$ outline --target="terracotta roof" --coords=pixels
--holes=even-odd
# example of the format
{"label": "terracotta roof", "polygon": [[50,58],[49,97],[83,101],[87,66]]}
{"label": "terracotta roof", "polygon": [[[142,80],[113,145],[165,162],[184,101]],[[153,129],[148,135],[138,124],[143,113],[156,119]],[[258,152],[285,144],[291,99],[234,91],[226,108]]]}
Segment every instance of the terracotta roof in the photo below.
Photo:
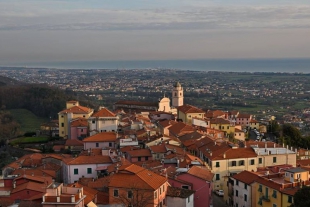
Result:
{"label": "terracotta roof", "polygon": [[239,173],[232,176],[232,178],[233,178],[249,185],[253,183],[259,176],[256,174],[249,171],[243,171]]}
{"label": "terracotta roof", "polygon": [[66,146],[84,146],[83,142],[79,140],[75,139],[67,139],[65,145]]}
{"label": "terracotta roof", "polygon": [[97,197],[97,203],[95,204],[108,205],[109,203],[109,194],[106,192],[100,192],[99,190]]}
{"label": "terracotta roof", "polygon": [[196,166],[192,166],[188,171],[187,173],[194,176],[204,180],[207,181],[211,182],[213,178],[214,174],[206,168],[204,167]]}
{"label": "terracotta roof", "polygon": [[74,106],[68,109],[66,109],[58,113],[66,113],[81,114],[88,114],[92,112],[93,110],[87,107],[79,106]]}
{"label": "terracotta roof", "polygon": [[132,187],[148,190],[155,190],[157,189],[165,183],[167,182],[167,181],[166,177],[162,176],[159,175],[153,172],[133,164],[132,165],[127,167],[122,171],[132,172],[130,173],[124,173],[120,170],[119,172],[112,175],[109,187],[130,188],[134,188]]}
{"label": "terracotta roof", "polygon": [[102,177],[93,181],[88,182],[87,185],[88,187],[96,189],[100,189],[103,188],[108,187],[110,180],[111,177],[109,176],[105,177]]}
{"label": "terracotta roof", "polygon": [[155,145],[149,147],[152,152],[155,153],[166,153],[167,151],[167,150],[164,143],[163,144]]}
{"label": "terracotta roof", "polygon": [[116,141],[116,136],[117,136],[115,132],[102,132],[86,138],[82,141],[85,142],[109,142],[113,141],[112,142]]}
{"label": "terracotta roof", "polygon": [[178,107],[177,106],[177,110],[183,112],[184,114],[191,113],[205,113],[204,111],[198,108],[191,105],[186,104]]}
{"label": "terracotta roof", "polygon": [[34,176],[34,177],[41,176],[50,176],[54,178],[56,177],[56,173],[55,170],[44,170],[39,168],[33,169],[26,169],[18,168],[20,169],[16,169],[12,174],[17,175],[17,174],[21,175]]}
{"label": "terracotta roof", "polygon": [[223,118],[214,118],[210,120],[210,123],[213,124],[230,124],[230,121]]}
{"label": "terracotta roof", "polygon": [[196,192],[193,190],[186,189],[174,187],[168,186],[167,192],[166,196],[175,197],[183,198],[187,198]]}
{"label": "terracotta roof", "polygon": [[95,113],[90,117],[116,117],[116,114],[113,113],[106,108],[103,108],[99,110],[99,111]]}
{"label": "terracotta roof", "polygon": [[16,186],[16,188],[14,188],[11,192],[11,194],[17,193],[23,190],[30,190],[40,192],[45,192],[46,190],[47,185],[44,183],[31,182],[27,182]]}
{"label": "terracotta roof", "polygon": [[88,127],[88,124],[87,119],[81,117],[76,119],[75,119],[71,121],[71,127]]}
{"label": "terracotta roof", "polygon": [[239,114],[238,113],[237,118],[251,118],[251,114]]}
{"label": "terracotta roof", "polygon": [[302,160],[296,160],[296,164],[300,166],[310,166],[310,159],[306,159]]}
{"label": "terracotta roof", "polygon": [[160,121],[159,124],[160,126],[165,127],[163,128],[176,124],[177,123],[179,123],[173,120],[162,120],[164,121]]}
{"label": "terracotta roof", "polygon": [[142,157],[147,156],[151,157],[152,155],[150,150],[148,149],[141,149],[137,150],[127,151],[127,154],[131,155],[129,156],[132,157]]}
{"label": "terracotta roof", "polygon": [[187,132],[188,133],[194,132],[195,130],[195,128],[182,122],[179,122],[175,124],[170,127],[169,130],[171,132],[175,135],[183,135]]}
{"label": "terracotta roof", "polygon": [[252,119],[251,118],[250,123],[259,123],[257,120]]}
{"label": "terracotta roof", "polygon": [[83,156],[79,156],[72,160],[68,162],[67,161],[67,165],[76,165],[93,164],[103,164],[112,163],[110,156],[95,155],[93,156],[85,156],[81,155]]}

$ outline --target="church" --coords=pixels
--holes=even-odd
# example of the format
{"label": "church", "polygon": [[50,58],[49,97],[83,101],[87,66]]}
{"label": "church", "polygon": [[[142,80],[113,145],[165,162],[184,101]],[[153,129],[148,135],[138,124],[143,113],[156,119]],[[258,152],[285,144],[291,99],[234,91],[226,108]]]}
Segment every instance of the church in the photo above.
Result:
{"label": "church", "polygon": [[176,114],[177,111],[176,108],[183,105],[184,99],[183,88],[179,82],[178,82],[173,85],[172,92],[172,105],[170,105],[170,101],[171,102],[170,98],[166,97],[165,96],[156,103],[157,102],[147,102],[133,101],[129,101],[125,100],[116,102],[113,106],[114,110],[123,110],[127,112],[138,112],[155,111],[159,111]]}

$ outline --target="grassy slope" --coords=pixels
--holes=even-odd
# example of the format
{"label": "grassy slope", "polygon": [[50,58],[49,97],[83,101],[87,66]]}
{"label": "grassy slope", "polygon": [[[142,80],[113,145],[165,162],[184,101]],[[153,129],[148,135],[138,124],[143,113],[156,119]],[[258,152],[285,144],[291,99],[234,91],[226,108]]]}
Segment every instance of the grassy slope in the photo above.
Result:
{"label": "grassy slope", "polygon": [[43,123],[48,121],[48,119],[44,118],[38,117],[31,112],[25,109],[11,109],[13,110],[9,110],[14,118],[21,126],[21,129],[23,133],[28,132],[35,131],[41,127],[39,126]]}

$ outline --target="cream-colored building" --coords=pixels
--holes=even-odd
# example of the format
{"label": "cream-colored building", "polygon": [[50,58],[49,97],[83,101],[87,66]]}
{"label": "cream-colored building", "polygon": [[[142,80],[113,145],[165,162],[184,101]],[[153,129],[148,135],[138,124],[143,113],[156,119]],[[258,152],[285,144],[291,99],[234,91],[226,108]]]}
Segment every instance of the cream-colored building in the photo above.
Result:
{"label": "cream-colored building", "polygon": [[183,121],[183,122],[187,124],[192,125],[192,118],[204,119],[204,114],[206,113],[202,110],[198,108],[191,105],[185,104],[186,105],[179,106],[177,109],[178,120],[179,119]]}
{"label": "cream-colored building", "polygon": [[165,97],[161,99],[158,104],[159,106],[158,111],[169,112],[171,112],[170,101],[170,99],[166,97]]}
{"label": "cream-colored building", "polygon": [[102,107],[100,107],[100,110],[89,117],[88,122],[89,127],[90,135],[91,136],[98,133],[103,132],[117,132],[118,125],[119,121],[118,120],[118,116],[110,111],[106,108]]}

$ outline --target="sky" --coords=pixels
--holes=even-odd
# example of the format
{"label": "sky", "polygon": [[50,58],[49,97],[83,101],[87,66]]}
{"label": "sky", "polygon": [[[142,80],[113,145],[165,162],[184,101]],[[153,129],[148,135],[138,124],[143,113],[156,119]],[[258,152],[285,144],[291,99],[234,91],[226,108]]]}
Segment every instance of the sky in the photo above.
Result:
{"label": "sky", "polygon": [[129,0],[0,0],[0,65],[5,66],[41,62],[135,60],[203,59],[249,59],[272,58],[310,58],[310,0]]}

